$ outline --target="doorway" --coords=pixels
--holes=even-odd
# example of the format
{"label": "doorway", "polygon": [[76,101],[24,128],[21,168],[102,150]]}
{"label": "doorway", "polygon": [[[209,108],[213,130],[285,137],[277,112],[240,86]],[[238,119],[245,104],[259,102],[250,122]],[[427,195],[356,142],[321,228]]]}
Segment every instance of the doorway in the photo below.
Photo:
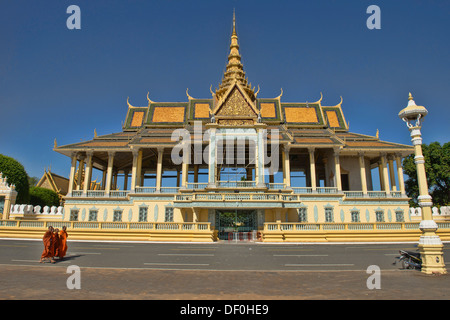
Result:
{"label": "doorway", "polygon": [[228,209],[223,210],[216,210],[215,228],[218,230],[218,238],[221,240],[230,240],[230,237],[239,237],[239,239],[249,239],[249,234],[256,230],[257,230],[257,215],[256,210],[248,210]]}

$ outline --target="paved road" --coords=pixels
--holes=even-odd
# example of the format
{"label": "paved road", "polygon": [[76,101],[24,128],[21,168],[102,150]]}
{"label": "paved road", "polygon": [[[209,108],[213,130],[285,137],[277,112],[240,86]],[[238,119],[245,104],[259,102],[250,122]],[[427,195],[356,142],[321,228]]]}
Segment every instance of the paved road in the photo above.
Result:
{"label": "paved road", "polygon": [[[41,241],[9,240],[0,240],[0,299],[197,299],[240,299],[263,300],[284,299],[450,299],[450,275],[428,276],[412,270],[403,270],[392,264],[399,249],[417,250],[413,244],[301,244],[225,243],[198,244],[158,243],[70,242],[67,259],[54,264],[38,262],[43,246]],[[69,290],[65,284],[69,276],[66,268],[74,264],[81,268],[81,290]],[[377,265],[381,270],[381,289],[368,289],[367,280],[370,275],[366,272],[369,265]],[[450,244],[444,247],[445,261],[450,261]]]}
{"label": "paved road", "polygon": [[[80,267],[91,268],[131,268],[165,270],[243,270],[266,271],[333,271],[366,270],[369,265],[377,265],[383,270],[398,270],[399,266],[391,265],[399,249],[416,250],[414,244],[274,244],[252,243],[208,243],[204,244],[158,243],[81,242],[72,242],[69,245],[67,256],[65,260],[56,264],[61,265],[75,264]],[[27,265],[35,265],[38,261],[43,248],[42,241],[2,240],[0,244],[0,264]],[[450,245],[445,251],[446,257],[450,254]],[[446,261],[450,261],[448,256]]]}

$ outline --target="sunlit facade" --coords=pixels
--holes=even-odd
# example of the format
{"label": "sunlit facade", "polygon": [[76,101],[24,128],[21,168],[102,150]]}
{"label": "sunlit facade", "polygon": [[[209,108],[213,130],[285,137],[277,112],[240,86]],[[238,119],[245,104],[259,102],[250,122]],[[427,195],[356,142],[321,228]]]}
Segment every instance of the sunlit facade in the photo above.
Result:
{"label": "sunlit facade", "polygon": [[[148,105],[136,107],[127,100],[128,107],[121,132],[96,136],[92,140],[54,147],[55,151],[70,157],[71,163],[68,193],[65,197],[63,221],[138,223],[158,223],[162,232],[172,224],[181,224],[179,228],[196,228],[210,232],[212,240],[227,238],[230,232],[255,232],[262,240],[275,223],[290,223],[301,224],[402,222],[410,221],[408,200],[403,181],[402,158],[413,153],[413,147],[379,140],[378,134],[371,136],[351,132],[343,113],[342,100],[331,106],[322,105],[322,95],[314,102],[284,102],[282,92],[276,97],[259,97],[260,88],[252,87],[246,76],[241,59],[234,20],[227,66],[222,81],[209,98],[192,98],[186,90],[186,100],[182,102],[154,102],[147,93]],[[100,177],[93,184],[92,175]],[[374,191],[375,184],[381,187]]]}

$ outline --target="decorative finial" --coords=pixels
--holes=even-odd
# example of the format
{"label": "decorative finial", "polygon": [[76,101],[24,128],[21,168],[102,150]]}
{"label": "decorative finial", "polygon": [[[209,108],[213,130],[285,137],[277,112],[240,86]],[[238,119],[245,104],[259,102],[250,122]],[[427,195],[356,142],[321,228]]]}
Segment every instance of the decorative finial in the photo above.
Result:
{"label": "decorative finial", "polygon": [[94,138],[97,138],[97,132],[95,128],[94,131]]}
{"label": "decorative finial", "polygon": [[236,26],[235,13],[235,9],[233,9],[233,35],[236,35]]}
{"label": "decorative finial", "polygon": [[280,99],[282,97],[283,93],[283,89],[281,88],[280,87],[281,92],[279,96],[274,99]]}
{"label": "decorative finial", "polygon": [[191,97],[188,93],[188,87],[186,90],[186,94],[189,100],[193,99],[195,99]]}
{"label": "decorative finial", "polygon": [[409,92],[409,96],[408,100],[413,100],[413,98],[411,92]]}
{"label": "decorative finial", "polygon": [[152,99],[151,101],[149,97],[149,91],[147,94],[147,99],[150,105],[150,103],[153,103]]}
{"label": "decorative finial", "polygon": [[129,97],[127,97],[127,103],[128,107],[132,107],[132,106],[129,102]]}
{"label": "decorative finial", "polygon": [[255,98],[256,98],[260,90],[260,86],[258,84],[258,89],[256,93],[255,94]]}
{"label": "decorative finial", "polygon": [[54,142],[54,148],[57,148],[57,140],[55,137]]}
{"label": "decorative finial", "polygon": [[323,95],[321,91],[320,93],[320,99],[315,102],[315,104],[320,103],[321,103],[322,99],[323,99]]}
{"label": "decorative finial", "polygon": [[377,129],[376,133],[376,137],[378,140],[379,136],[379,129]]}

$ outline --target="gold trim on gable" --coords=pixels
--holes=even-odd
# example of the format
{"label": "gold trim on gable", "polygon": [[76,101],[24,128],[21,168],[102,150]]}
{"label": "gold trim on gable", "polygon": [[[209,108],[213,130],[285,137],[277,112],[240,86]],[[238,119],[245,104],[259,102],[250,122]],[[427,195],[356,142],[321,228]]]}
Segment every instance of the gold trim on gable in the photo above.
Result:
{"label": "gold trim on gable", "polygon": [[246,100],[241,92],[236,87],[228,96],[223,104],[217,112],[216,115],[221,116],[233,116],[244,117],[246,116],[255,118],[256,114],[252,107]]}

